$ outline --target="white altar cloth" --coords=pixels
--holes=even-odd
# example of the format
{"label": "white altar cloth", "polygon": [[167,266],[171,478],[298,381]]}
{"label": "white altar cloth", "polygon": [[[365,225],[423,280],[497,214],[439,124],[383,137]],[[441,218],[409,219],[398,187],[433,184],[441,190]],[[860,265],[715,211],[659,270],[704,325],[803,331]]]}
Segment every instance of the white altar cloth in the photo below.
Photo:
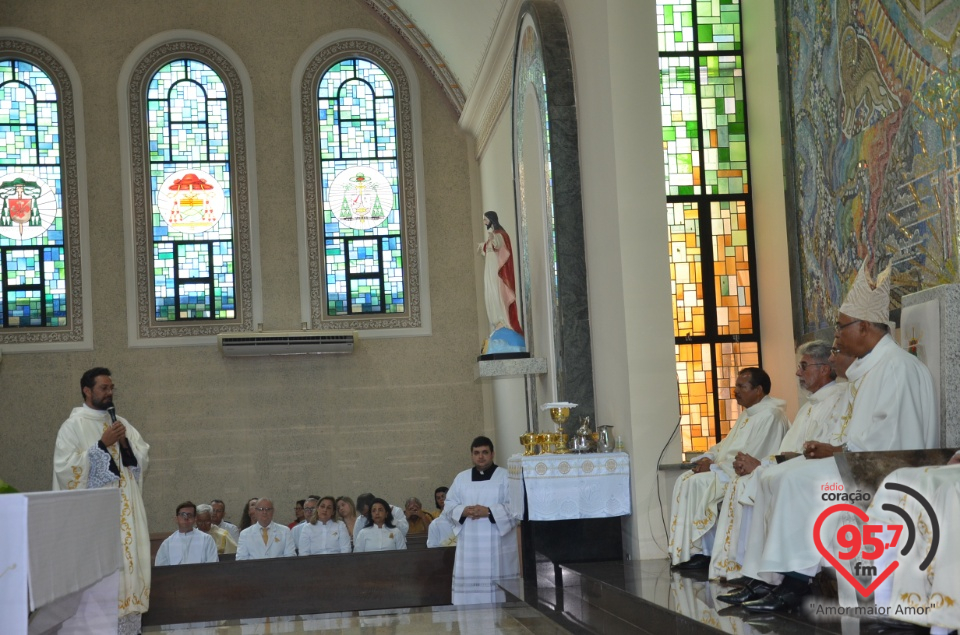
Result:
{"label": "white altar cloth", "polygon": [[[120,556],[119,532],[103,529],[119,527],[121,500],[117,488],[104,489],[0,495],[0,515],[5,521],[4,539],[0,543],[0,633],[7,635],[43,633],[63,623],[62,633],[81,633],[100,634],[116,630]],[[28,623],[29,611],[36,611],[32,619]]]}
{"label": "white altar cloth", "polygon": [[630,475],[629,456],[623,452],[524,456],[520,454],[513,455],[508,461],[511,511],[523,519],[525,489],[530,520],[544,521],[615,517],[631,514]]}

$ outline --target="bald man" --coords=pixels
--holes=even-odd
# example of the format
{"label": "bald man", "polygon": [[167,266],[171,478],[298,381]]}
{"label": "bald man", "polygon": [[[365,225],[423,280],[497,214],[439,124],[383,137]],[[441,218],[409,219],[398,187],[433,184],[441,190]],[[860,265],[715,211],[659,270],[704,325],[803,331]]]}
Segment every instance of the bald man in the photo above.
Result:
{"label": "bald man", "polygon": [[295,555],[295,546],[289,529],[285,526],[273,522],[274,508],[272,500],[265,498],[260,498],[254,507],[257,522],[241,532],[237,550],[236,560],[275,558],[282,557],[291,557]]}

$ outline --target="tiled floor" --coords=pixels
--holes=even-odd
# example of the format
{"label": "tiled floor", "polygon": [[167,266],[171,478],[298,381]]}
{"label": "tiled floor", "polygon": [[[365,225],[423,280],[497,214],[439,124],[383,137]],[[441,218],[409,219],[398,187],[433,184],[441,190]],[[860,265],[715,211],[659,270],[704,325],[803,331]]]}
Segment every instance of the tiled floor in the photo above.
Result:
{"label": "tiled floor", "polygon": [[405,609],[385,611],[235,620],[211,623],[146,627],[143,634],[175,632],[179,635],[264,635],[270,633],[302,633],[384,635],[416,635],[429,633],[527,635],[564,635],[569,633],[532,608],[519,603],[497,605],[480,605],[466,608],[449,606]]}

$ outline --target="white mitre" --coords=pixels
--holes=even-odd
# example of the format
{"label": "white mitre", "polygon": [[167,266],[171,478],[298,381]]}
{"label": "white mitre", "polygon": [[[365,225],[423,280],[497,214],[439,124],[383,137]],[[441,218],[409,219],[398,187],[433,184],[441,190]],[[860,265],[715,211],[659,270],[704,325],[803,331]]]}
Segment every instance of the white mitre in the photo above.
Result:
{"label": "white mitre", "polygon": [[891,267],[889,266],[877,277],[876,281],[871,281],[866,271],[866,261],[863,262],[853,285],[840,308],[839,312],[856,319],[874,323],[887,323],[889,319],[890,285]]}

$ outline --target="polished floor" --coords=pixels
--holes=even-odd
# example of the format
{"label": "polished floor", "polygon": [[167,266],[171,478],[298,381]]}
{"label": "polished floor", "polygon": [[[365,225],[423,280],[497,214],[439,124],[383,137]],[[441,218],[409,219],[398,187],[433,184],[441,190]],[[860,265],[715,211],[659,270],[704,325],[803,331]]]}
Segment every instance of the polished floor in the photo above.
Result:
{"label": "polished floor", "polygon": [[155,626],[144,628],[143,635],[174,632],[180,635],[263,635],[273,633],[282,633],[362,635],[413,635],[433,633],[465,634],[540,635],[565,635],[569,632],[526,604],[515,602],[496,605],[480,605],[472,607],[456,607],[450,606],[402,609],[390,611],[354,612],[335,614],[235,620],[228,620],[214,623]]}

